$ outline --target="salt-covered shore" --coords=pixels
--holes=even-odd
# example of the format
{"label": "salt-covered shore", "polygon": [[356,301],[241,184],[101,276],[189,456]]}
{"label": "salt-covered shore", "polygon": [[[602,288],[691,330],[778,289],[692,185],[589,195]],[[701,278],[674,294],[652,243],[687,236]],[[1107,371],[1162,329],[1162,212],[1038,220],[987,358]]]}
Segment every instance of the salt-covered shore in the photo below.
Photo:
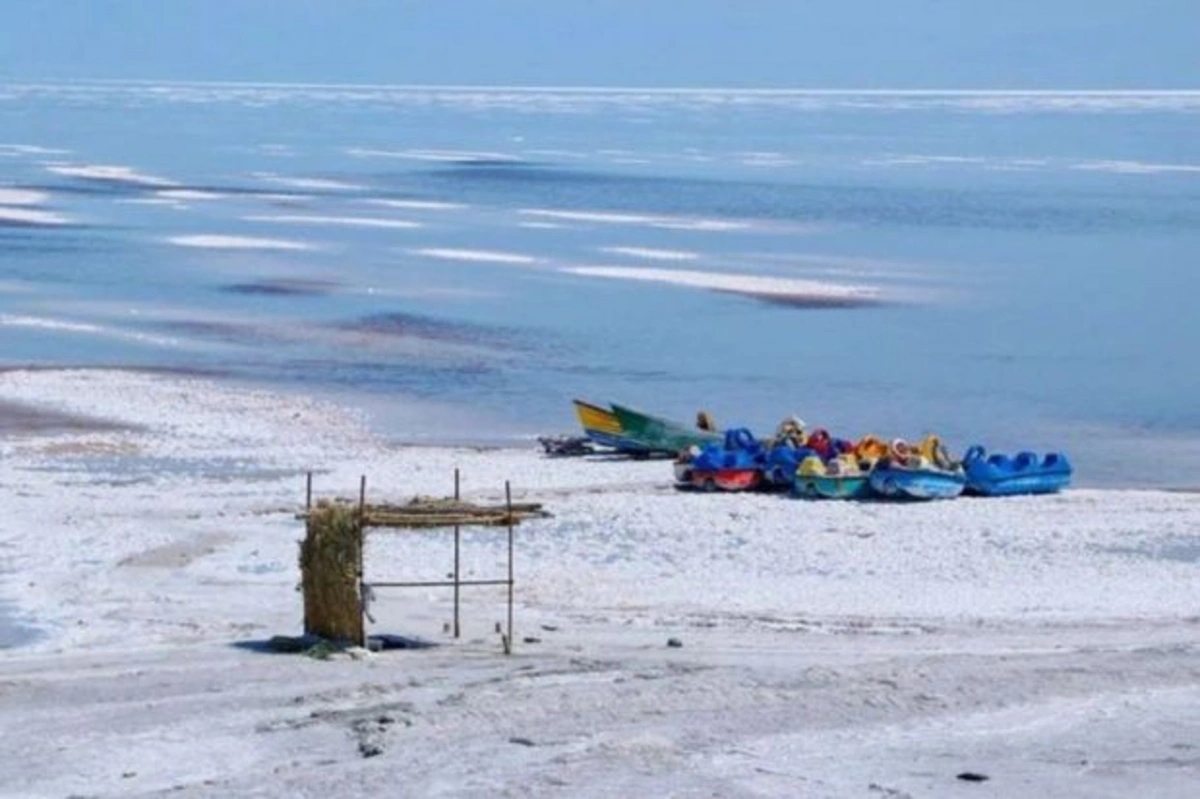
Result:
{"label": "salt-covered shore", "polygon": [[[0,373],[0,412],[41,422],[0,427],[0,614],[6,602],[34,639],[0,652],[0,795],[11,796],[113,795],[390,796],[1120,796],[1191,797],[1200,774],[1200,615],[1195,594],[1200,538],[1200,496],[1146,491],[1071,491],[1059,496],[914,505],[801,502],[773,496],[677,494],[666,463],[542,458],[536,451],[391,447],[348,409],[188,377],[127,372],[19,370]],[[373,498],[449,493],[457,467],[468,497],[496,498],[510,479],[516,498],[544,501],[555,517],[517,528],[517,653],[505,659],[492,626],[503,617],[503,589],[465,590],[462,641],[443,635],[451,598],[443,590],[380,591],[372,630],[426,637],[443,646],[323,661],[261,652],[260,641],[300,631],[297,552],[305,470],[314,469],[317,494],[353,495],[364,473]],[[442,579],[451,562],[448,536],[431,532],[373,535],[368,547],[368,579]],[[492,531],[465,534],[464,565],[471,577],[497,576],[503,570],[504,540]],[[986,774],[983,784],[955,779],[962,771]]]}

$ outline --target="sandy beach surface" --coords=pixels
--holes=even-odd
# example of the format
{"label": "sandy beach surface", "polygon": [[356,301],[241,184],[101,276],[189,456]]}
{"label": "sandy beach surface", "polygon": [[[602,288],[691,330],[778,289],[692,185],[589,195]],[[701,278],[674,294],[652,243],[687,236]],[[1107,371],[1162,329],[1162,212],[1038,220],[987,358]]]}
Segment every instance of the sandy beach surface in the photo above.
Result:
{"label": "sandy beach surface", "polygon": [[[9,370],[0,381],[0,796],[227,796],[1082,797],[1193,797],[1200,782],[1200,609],[1196,592],[1200,545],[1200,494],[1078,489],[1056,496],[919,504],[807,502],[775,496],[690,494],[674,491],[668,462],[545,458],[537,450],[399,447],[377,437],[362,414],[313,400],[176,375],[115,371]],[[449,637],[450,593],[443,589],[379,590],[370,631],[426,638],[433,648],[340,654],[328,660],[265,651],[263,641],[301,632],[297,558],[306,471],[313,470],[317,496],[354,495],[364,474],[372,500],[449,494],[457,467],[467,498],[495,500],[510,479],[516,499],[543,502],[554,516],[516,529],[516,653],[503,657],[495,625],[504,618],[504,588],[464,589],[463,638]],[[452,564],[451,538],[443,531],[371,534],[367,547],[367,580],[443,579]],[[464,572],[473,579],[503,575],[504,535],[490,530],[464,533]]]}

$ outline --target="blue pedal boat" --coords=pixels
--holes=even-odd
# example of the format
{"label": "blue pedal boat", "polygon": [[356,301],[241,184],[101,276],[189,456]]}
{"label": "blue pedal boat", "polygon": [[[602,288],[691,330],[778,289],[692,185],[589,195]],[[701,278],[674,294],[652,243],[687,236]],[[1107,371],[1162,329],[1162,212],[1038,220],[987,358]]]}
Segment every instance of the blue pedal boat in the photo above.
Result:
{"label": "blue pedal boat", "polygon": [[890,498],[924,500],[953,498],[962,494],[966,484],[965,472],[960,468],[942,468],[926,461],[917,465],[908,465],[889,459],[879,461],[869,478],[870,487],[879,495]]}
{"label": "blue pedal boat", "polygon": [[1024,451],[1012,457],[1000,453],[988,455],[983,446],[975,445],[968,449],[963,460],[967,480],[966,489],[969,493],[986,496],[1003,496],[1056,493],[1069,485],[1073,470],[1065,453],[1051,452],[1039,457],[1036,453]]}

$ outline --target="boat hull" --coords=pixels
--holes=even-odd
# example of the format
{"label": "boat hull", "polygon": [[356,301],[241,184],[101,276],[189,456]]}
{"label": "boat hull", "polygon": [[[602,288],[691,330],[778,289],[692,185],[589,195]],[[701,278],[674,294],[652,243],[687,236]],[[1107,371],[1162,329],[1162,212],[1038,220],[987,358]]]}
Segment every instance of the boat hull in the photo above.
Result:
{"label": "boat hull", "polygon": [[722,442],[722,435],[717,433],[690,429],[681,424],[651,416],[623,406],[614,404],[612,410],[623,436],[648,452],[670,454],[674,455],[693,446],[702,447],[707,444]]}
{"label": "boat hull", "polygon": [[648,454],[649,450],[634,440],[626,436],[617,417],[611,410],[579,400],[573,401],[577,417],[586,436],[598,445],[633,454]]}
{"label": "boat hull", "polygon": [[833,476],[825,475],[797,475],[795,479],[795,492],[797,496],[810,498],[845,499],[857,499],[866,497],[872,494],[868,475]]}
{"label": "boat hull", "polygon": [[964,458],[966,468],[967,492],[985,496],[1006,496],[1030,494],[1045,494],[1058,492],[1069,485],[1072,474],[1071,464],[1064,454],[1056,452],[1040,457],[1031,452],[1022,452],[1013,457],[1002,454],[987,455],[983,447],[977,445],[970,448]]}
{"label": "boat hull", "polygon": [[933,469],[906,469],[890,467],[879,467],[870,476],[869,481],[871,489],[882,496],[900,499],[928,500],[953,498],[962,494],[965,487],[965,476],[960,472],[950,472]]}
{"label": "boat hull", "polygon": [[761,471],[757,469],[723,469],[707,471],[693,469],[689,476],[689,484],[693,487],[701,490],[712,491],[718,490],[727,491],[744,491],[751,490],[757,487],[761,479]]}
{"label": "boat hull", "polygon": [[1047,474],[1035,474],[980,478],[976,477],[968,477],[967,489],[969,493],[985,496],[1004,496],[1057,493],[1070,484],[1070,473]]}

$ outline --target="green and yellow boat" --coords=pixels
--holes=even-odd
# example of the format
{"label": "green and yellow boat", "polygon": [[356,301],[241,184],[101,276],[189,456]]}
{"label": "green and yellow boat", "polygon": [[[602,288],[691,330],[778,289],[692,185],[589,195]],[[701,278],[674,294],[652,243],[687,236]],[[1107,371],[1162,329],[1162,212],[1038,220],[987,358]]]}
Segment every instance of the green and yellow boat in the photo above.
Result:
{"label": "green and yellow boat", "polygon": [[700,447],[712,443],[720,443],[723,439],[718,431],[690,428],[683,424],[655,417],[621,405],[612,404],[612,411],[621,428],[623,437],[639,446],[647,453],[675,455],[693,446]]}
{"label": "green and yellow boat", "polygon": [[598,445],[633,454],[648,454],[649,450],[636,441],[626,436],[616,416],[611,410],[577,399],[573,403],[577,417],[587,437]]}

